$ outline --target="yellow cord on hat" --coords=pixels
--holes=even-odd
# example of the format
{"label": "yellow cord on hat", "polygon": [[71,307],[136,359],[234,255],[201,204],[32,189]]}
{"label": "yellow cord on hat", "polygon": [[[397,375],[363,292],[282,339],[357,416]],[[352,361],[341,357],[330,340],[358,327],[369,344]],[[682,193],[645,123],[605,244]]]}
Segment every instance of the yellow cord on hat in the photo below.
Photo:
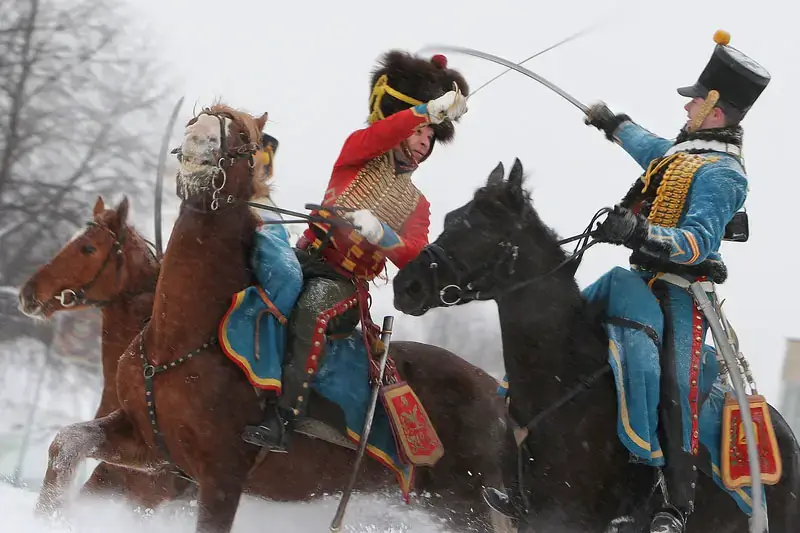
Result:
{"label": "yellow cord on hat", "polygon": [[412,106],[422,105],[424,102],[418,100],[399,92],[388,85],[388,76],[384,73],[376,82],[373,88],[370,98],[372,105],[372,111],[369,117],[369,123],[371,124],[381,119],[385,118],[380,108],[381,101],[384,95],[388,94],[393,97]]}

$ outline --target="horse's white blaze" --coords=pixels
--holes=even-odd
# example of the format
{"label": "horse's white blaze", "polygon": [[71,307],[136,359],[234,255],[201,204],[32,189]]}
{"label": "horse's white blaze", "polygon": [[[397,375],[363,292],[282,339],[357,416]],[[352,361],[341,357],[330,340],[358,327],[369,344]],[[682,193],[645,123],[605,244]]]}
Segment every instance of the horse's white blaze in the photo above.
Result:
{"label": "horse's white blaze", "polygon": [[[193,124],[186,127],[183,141],[181,149],[183,158],[188,159],[197,164],[210,160],[213,164],[217,163],[217,156],[220,152],[221,142],[220,120],[216,117],[211,115],[201,114]],[[224,127],[228,137],[230,134],[230,127],[232,122],[229,118],[224,118]]]}
{"label": "horse's white blaze", "polygon": [[[181,149],[181,158],[180,167],[177,177],[179,185],[183,190],[185,196],[207,189],[213,185],[213,178],[219,174],[218,162],[225,147],[221,147],[221,126],[220,119],[215,116],[201,114],[194,123],[186,127]],[[226,137],[230,137],[232,120],[225,117],[223,121]]]}

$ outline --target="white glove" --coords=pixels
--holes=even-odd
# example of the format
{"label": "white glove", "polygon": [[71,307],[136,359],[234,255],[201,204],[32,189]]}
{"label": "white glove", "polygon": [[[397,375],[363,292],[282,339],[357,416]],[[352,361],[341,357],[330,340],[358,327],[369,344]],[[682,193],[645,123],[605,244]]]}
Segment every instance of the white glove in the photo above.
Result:
{"label": "white glove", "polygon": [[374,245],[377,245],[383,237],[384,233],[382,224],[378,218],[369,210],[364,209],[346,213],[342,215],[344,219],[348,220],[365,239]]}
{"label": "white glove", "polygon": [[467,112],[467,100],[454,81],[454,89],[435,99],[427,102],[427,111],[431,121],[434,125],[442,122],[446,119],[454,120],[460,117]]}

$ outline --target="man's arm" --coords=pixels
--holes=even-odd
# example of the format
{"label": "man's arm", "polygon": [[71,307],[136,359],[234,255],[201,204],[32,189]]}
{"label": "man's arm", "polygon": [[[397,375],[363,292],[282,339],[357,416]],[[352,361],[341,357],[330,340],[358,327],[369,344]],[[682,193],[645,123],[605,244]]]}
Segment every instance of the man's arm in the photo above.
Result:
{"label": "man's arm", "polygon": [[387,152],[412,135],[417,126],[430,123],[427,112],[427,103],[413,108],[407,109],[391,115],[351,134],[345,141],[334,168],[348,166],[359,166]]}
{"label": "man's arm", "polygon": [[622,147],[645,171],[652,160],[662,157],[673,144],[673,142],[658,136],[652,133],[630,120],[627,120],[620,123],[620,124],[613,133],[613,137]]}
{"label": "man's arm", "polygon": [[626,152],[633,157],[642,168],[646,169],[652,160],[661,157],[672,146],[673,142],[653,134],[637,124],[627,114],[614,114],[604,103],[600,102],[590,107],[585,121],[586,125],[592,125],[605,133],[607,139],[614,141],[621,145]]}

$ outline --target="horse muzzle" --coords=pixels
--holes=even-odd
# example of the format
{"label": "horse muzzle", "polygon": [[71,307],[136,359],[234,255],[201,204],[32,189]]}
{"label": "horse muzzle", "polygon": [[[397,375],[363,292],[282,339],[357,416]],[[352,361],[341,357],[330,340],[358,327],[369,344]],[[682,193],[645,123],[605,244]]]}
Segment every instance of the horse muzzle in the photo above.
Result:
{"label": "horse muzzle", "polygon": [[37,319],[46,319],[47,317],[44,304],[37,298],[35,285],[29,282],[22,287],[19,292],[18,303],[18,308],[21,313],[30,318]]}

